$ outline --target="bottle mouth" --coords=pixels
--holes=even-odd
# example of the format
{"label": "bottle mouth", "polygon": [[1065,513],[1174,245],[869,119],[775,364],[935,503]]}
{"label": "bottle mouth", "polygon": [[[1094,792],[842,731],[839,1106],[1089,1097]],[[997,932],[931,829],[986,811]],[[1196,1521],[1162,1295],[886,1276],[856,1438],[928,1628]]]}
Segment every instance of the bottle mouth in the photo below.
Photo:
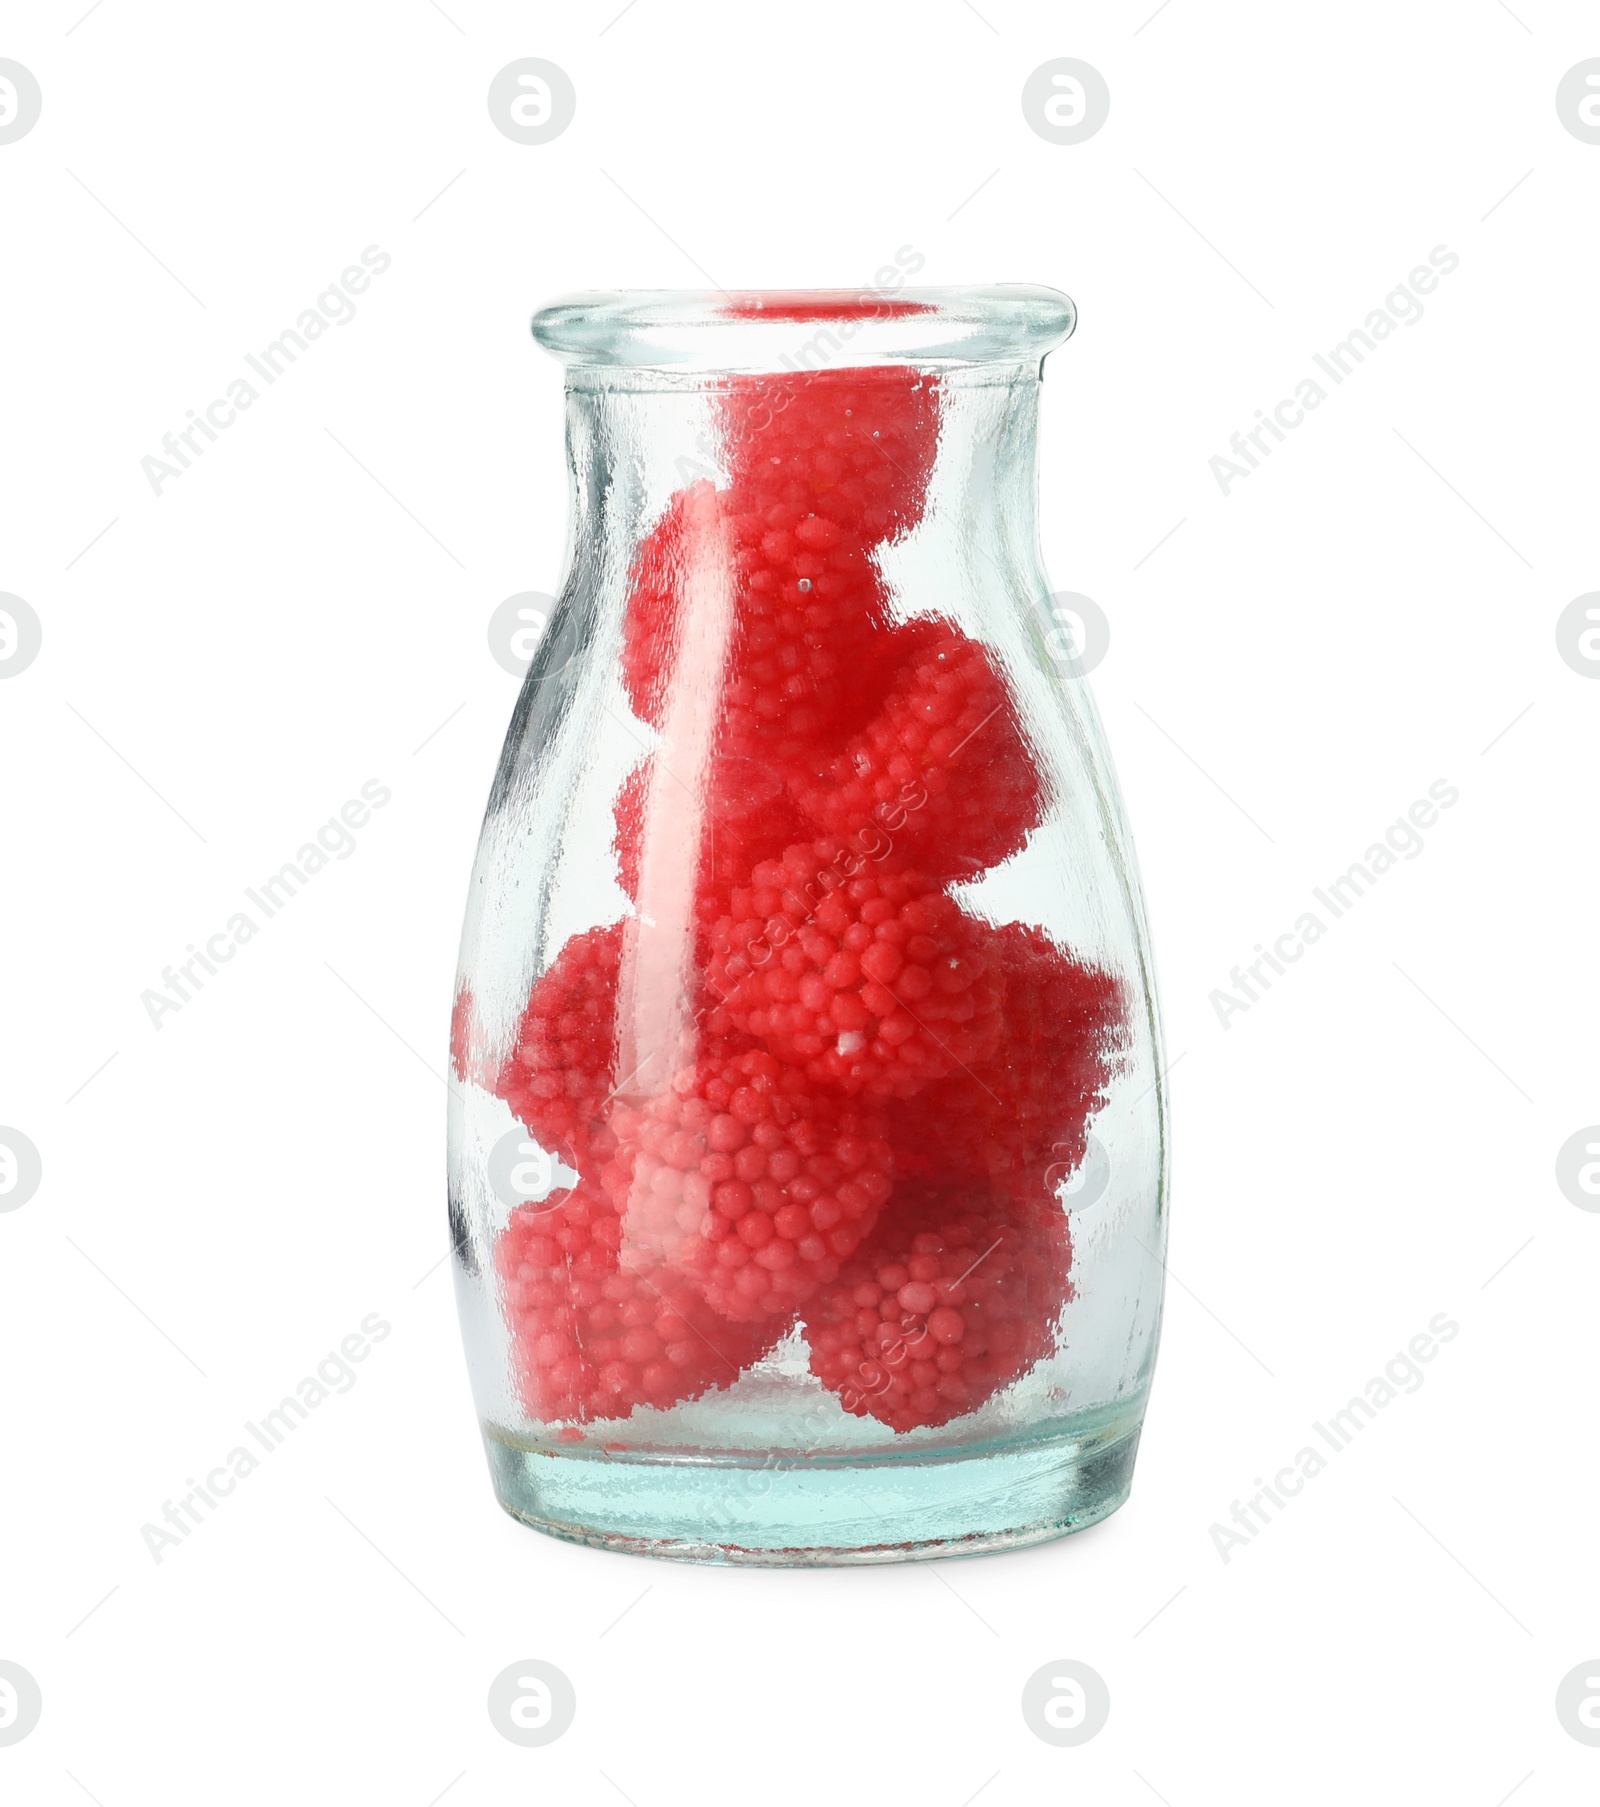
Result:
{"label": "bottle mouth", "polygon": [[1055,290],[1028,284],[968,287],[790,291],[617,291],[580,294],[557,299],[534,314],[531,331],[538,343],[569,367],[662,369],[712,373],[803,371],[895,364],[941,368],[986,364],[1037,362],[1071,335],[1077,320],[1071,299]]}

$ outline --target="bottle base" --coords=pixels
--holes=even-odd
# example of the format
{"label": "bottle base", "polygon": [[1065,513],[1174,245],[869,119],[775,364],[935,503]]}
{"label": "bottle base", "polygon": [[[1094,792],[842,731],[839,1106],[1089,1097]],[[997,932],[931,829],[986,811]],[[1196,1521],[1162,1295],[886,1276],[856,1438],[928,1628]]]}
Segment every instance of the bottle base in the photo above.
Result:
{"label": "bottle base", "polygon": [[1138,1416],[1045,1443],[850,1458],[731,1458],[518,1444],[500,1427],[484,1427],[496,1497],[512,1518],[548,1534],[594,1548],[701,1563],[754,1566],[851,1566],[991,1553],[1042,1543],[1089,1527],[1115,1511],[1128,1498],[1139,1437]]}

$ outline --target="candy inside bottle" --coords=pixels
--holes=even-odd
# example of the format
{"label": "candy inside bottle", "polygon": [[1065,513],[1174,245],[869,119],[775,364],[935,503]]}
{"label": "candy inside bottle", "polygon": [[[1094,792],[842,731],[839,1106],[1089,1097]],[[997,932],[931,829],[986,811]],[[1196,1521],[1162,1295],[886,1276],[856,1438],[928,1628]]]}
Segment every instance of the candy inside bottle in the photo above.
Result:
{"label": "candy inside bottle", "polygon": [[1078,1164],[1116,1064],[1126,1005],[1115,979],[1026,923],[995,926],[953,893],[1018,852],[1046,813],[1049,791],[997,661],[953,622],[891,597],[878,555],[922,519],[939,435],[938,378],[896,366],[726,379],[718,404],[727,478],[685,485],[646,534],[632,566],[622,648],[622,683],[638,718],[663,738],[616,796],[614,847],[633,915],[570,938],[535,984],[492,1087],[537,1140],[582,1176],[578,1185],[513,1210],[495,1260],[522,1402],[533,1419],[580,1424],[690,1400],[728,1383],[803,1327],[812,1373],[846,1411],[908,1433],[976,1410],[1048,1354],[1071,1287],[1072,1248],[1059,1186]]}

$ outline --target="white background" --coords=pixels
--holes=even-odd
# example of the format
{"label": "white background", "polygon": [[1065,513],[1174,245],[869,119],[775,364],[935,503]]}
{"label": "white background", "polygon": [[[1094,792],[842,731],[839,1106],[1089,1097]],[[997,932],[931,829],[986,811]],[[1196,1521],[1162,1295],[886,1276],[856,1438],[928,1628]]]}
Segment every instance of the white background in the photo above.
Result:
{"label": "white background", "polygon": [[[1600,1226],[1556,1187],[1556,1150],[1595,1118],[1594,729],[1600,690],[1557,656],[1555,618],[1596,580],[1595,312],[1600,154],[1557,120],[1557,80],[1600,49],[1600,19],[1578,0],[1307,4],[1017,0],[527,6],[510,0],[267,5],[10,0],[0,46],[42,85],[41,122],[0,152],[2,589],[26,597],[44,624],[41,657],[0,690],[6,831],[0,1117],[39,1145],[44,1183],[0,1224],[5,1526],[0,1655],[38,1678],[44,1718],[0,1757],[0,1790],[23,1805],[236,1801],[930,1803],[1444,1800],[1469,1807],[1593,1800],[1600,1758],[1557,1723],[1557,1682],[1600,1650],[1594,1546],[1593,1279]],[[905,244],[927,257],[921,282],[1041,281],[1075,296],[1082,325],[1048,368],[1043,433],[1044,548],[1053,583],[1099,601],[1113,638],[1095,678],[1146,879],[1173,1071],[1176,1150],[1168,1321],[1132,1501],[1099,1529],[1025,1554],[864,1572],[736,1572],[647,1563],[543,1540],[495,1509],[478,1445],[443,1257],[443,1073],[457,932],[481,808],[516,688],[487,652],[488,614],[513,590],[557,588],[565,538],[559,370],[526,337],[532,306],[576,287],[860,285]],[[186,1543],[153,1562],[140,1531],[371,1311],[392,1336]],[[374,777],[393,801],[198,997],[153,1029],[139,996]],[[1441,777],[1462,799],[1266,998],[1222,1027],[1209,995]],[[1224,498],[1207,465],[1441,244],[1461,267],[1255,474]],[[1440,1311],[1460,1335],[1297,1500],[1225,1564],[1209,1531]],[[139,465],[373,243],[393,268],[159,498]],[[1018,1710],[1023,1681],[1059,1657],[1090,1663],[1111,1688],[1110,1724],[1078,1750],[1041,1743]],[[512,144],[487,115],[490,78],[524,55],[555,60],[577,87],[575,124],[546,146]],[[534,1656],[573,1678],[577,1722],[544,1750],[504,1742],[484,1710],[491,1678]],[[1110,83],[1110,122],[1085,144],[1048,144],[1022,117],[1023,81],[1057,56],[1088,60]]]}

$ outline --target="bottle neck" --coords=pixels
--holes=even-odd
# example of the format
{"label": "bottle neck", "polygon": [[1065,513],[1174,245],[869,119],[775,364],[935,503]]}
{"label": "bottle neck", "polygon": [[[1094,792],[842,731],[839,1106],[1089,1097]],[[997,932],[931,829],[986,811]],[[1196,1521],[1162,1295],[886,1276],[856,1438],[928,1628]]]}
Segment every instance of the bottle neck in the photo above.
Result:
{"label": "bottle neck", "polygon": [[[657,550],[671,563],[690,507],[702,564],[709,521],[718,518],[737,611],[760,611],[777,586],[794,586],[788,602],[815,595],[819,609],[840,573],[868,563],[892,582],[902,567],[924,596],[957,580],[981,588],[1035,584],[1037,575],[1036,462],[1039,368],[1034,362],[922,370],[901,367],[686,376],[668,371],[573,369],[567,393],[567,445],[573,493],[571,567],[621,600]],[[910,613],[924,605],[908,594]]]}

